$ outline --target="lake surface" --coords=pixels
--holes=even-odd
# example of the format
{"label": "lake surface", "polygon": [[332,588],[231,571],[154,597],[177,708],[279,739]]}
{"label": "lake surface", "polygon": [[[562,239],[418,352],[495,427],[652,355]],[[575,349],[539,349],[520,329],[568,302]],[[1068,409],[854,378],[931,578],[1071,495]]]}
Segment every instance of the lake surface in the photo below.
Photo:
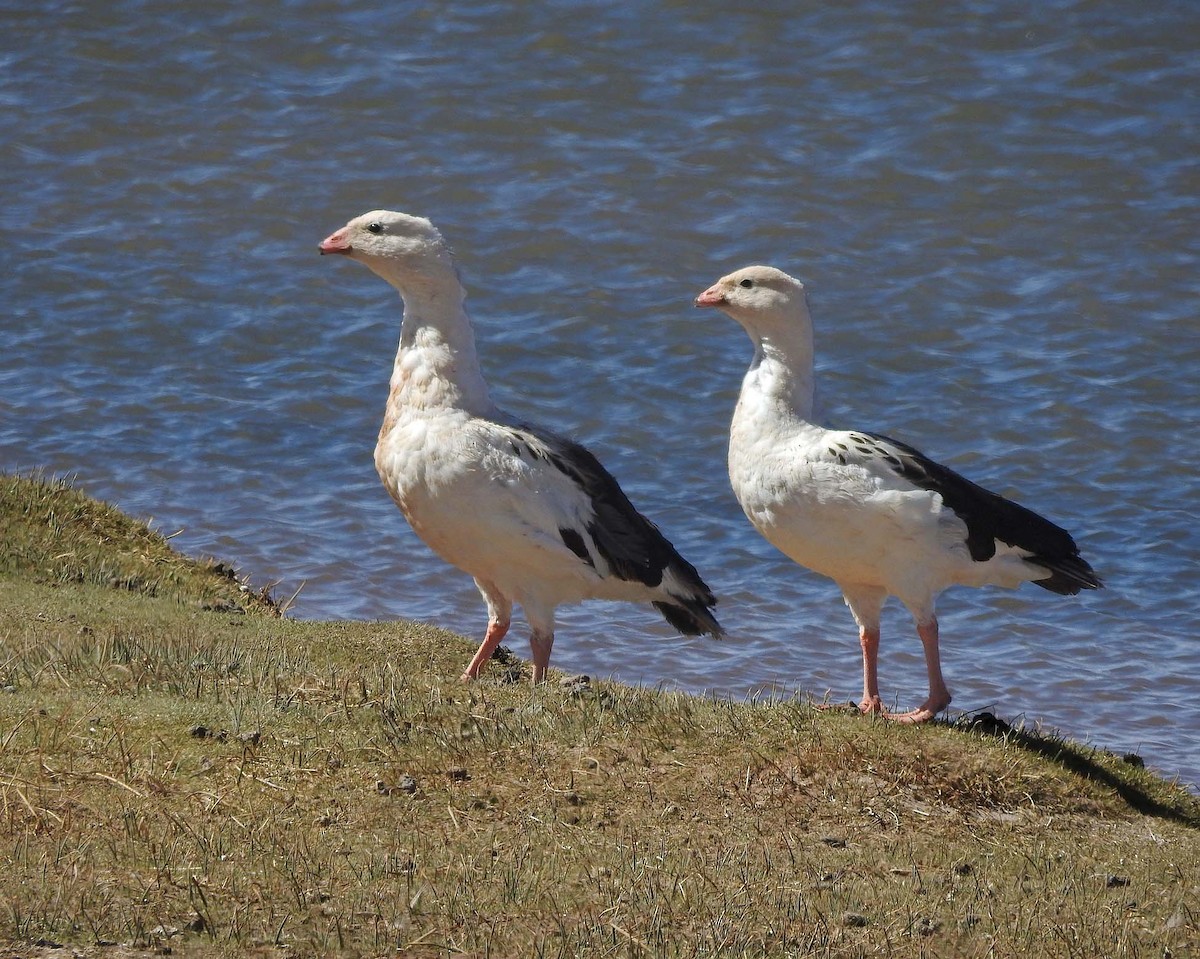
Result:
{"label": "lake surface", "polygon": [[[751,347],[739,327],[690,300],[720,275],[752,262],[772,263],[805,280],[817,329],[819,388],[830,424],[891,434],[1068,527],[1109,588],[1071,599],[1028,586],[1016,592],[951,590],[940,601],[945,669],[957,710],[988,710],[1119,751],[1138,751],[1158,770],[1200,783],[1198,436],[1200,421],[1200,5],[1069,2],[762,4],[738,12],[719,2],[359,4],[51,1],[0,7],[0,285],[0,469],[74,475],[82,488],[154,523],[186,552],[224,557],[284,598],[304,584],[293,611],[304,618],[420,618],[480,637],[485,612],[470,580],[440,563],[410,532],[373,473],[372,451],[399,329],[400,301],[361,266],[317,255],[316,243],[353,215],[382,206],[430,216],[457,248],[492,395],[508,409],[584,440],[720,594],[727,641],[680,639],[649,609],[603,603],[562,610],[554,663],[563,670],[732,695],[860,695],[857,633],[834,585],[794,566],[754,534],[727,488],[726,428]],[[880,675],[885,699],[912,707],[926,694],[920,646],[905,611],[893,604],[885,615]],[[509,638],[527,658],[522,622]]]}

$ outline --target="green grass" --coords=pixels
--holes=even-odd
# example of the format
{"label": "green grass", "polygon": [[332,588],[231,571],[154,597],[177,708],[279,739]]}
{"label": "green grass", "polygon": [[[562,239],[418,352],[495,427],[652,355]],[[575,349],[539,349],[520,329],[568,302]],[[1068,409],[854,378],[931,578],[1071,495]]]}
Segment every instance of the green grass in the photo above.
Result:
{"label": "green grass", "polygon": [[0,576],[53,585],[93,584],[229,611],[278,612],[266,591],[255,593],[239,581],[232,566],[213,560],[201,562],[183,557],[171,548],[166,538],[111,506],[89,498],[63,481],[0,474]]}
{"label": "green grass", "polygon": [[14,955],[61,955],[60,942],[92,955],[301,956],[1185,956],[1200,938],[1200,801],[1173,785],[1107,752],[993,724],[904,727],[810,707],[803,702],[733,703],[608,683],[508,683],[520,669],[493,664],[485,681],[466,687],[456,679],[475,644],[443,631],[410,623],[311,623],[277,617],[268,599],[248,592],[218,564],[187,561],[146,528],[55,483],[2,477],[4,554],[0,569],[0,935]]}

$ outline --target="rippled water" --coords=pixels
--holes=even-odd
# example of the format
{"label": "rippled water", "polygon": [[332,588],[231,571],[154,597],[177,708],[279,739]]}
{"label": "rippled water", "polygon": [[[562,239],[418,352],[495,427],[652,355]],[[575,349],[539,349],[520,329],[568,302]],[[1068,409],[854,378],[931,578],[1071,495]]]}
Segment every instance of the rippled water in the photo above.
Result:
{"label": "rippled water", "polygon": [[[749,262],[771,262],[806,280],[818,331],[820,387],[831,422],[894,434],[1070,528],[1110,589],[1070,600],[1039,591],[950,591],[941,603],[947,677],[960,709],[988,708],[1109,747],[1142,752],[1159,770],[1200,782],[1200,689],[1196,618],[1200,242],[1197,238],[1200,8],[1194,4],[940,3],[761,4],[740,13],[721,3],[462,3],[337,6],[305,0],[247,5],[126,0],[104,5],[50,1],[25,7],[0,4],[0,182],[4,225],[0,370],[0,468],[74,473],[84,488],[174,533],[182,549],[229,558],[285,596],[304,583],[295,611],[304,617],[419,617],[478,635],[484,612],[470,580],[440,564],[409,531],[374,477],[371,454],[399,328],[399,300],[365,269],[316,255],[316,242],[352,215],[381,205],[431,216],[458,248],[493,395],[508,408],[585,440],[721,594],[727,642],[680,640],[650,610],[601,604],[563,610],[554,664],[564,669],[741,696],[755,690],[858,696],[856,631],[833,585],[793,566],[756,537],[736,507],[724,473],[725,431],[750,345],[730,321],[689,304],[717,276]],[[925,695],[920,647],[901,608],[888,608],[881,664],[884,694],[912,706]]]}

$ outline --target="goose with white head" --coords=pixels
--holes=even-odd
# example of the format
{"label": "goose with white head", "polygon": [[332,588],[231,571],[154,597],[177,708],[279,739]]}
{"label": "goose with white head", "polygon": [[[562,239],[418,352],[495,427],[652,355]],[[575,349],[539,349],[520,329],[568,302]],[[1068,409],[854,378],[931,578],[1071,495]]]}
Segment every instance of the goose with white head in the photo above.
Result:
{"label": "goose with white head", "polygon": [[[720,309],[743,326],[755,346],[732,420],[727,458],[733,491],[750,521],[765,538],[795,562],[835,580],[859,627],[863,672],[861,711],[908,723],[929,721],[952,700],[941,670],[935,601],[951,585],[1016,587],[1027,581],[1064,596],[1103,585],[1066,531],[1037,514],[975,484],[905,444],[877,433],[826,429],[814,422],[813,328],[802,283],[786,273],[768,266],[749,266],[721,278],[696,298],[696,306]],[[881,612],[888,595],[897,597],[912,614],[925,654],[929,689],[925,703],[907,712],[887,713],[879,692],[877,670]]]}
{"label": "goose with white head", "polygon": [[717,600],[695,570],[657,529],[634,508],[610,473],[581,445],[495,408],[479,367],[471,321],[464,309],[465,294],[451,250],[429,219],[383,210],[356,217],[319,244],[321,254],[340,254],[365,265],[401,293],[404,314],[386,409],[375,452],[375,465],[383,483],[417,535],[443,559],[472,576],[488,608],[488,624],[483,641],[461,678],[475,680],[509,629],[514,604],[520,605],[529,624],[534,683],[544,681],[554,639],[555,611],[559,605],[597,598],[652,603],[681,634],[720,636],[721,629],[711,610]]}

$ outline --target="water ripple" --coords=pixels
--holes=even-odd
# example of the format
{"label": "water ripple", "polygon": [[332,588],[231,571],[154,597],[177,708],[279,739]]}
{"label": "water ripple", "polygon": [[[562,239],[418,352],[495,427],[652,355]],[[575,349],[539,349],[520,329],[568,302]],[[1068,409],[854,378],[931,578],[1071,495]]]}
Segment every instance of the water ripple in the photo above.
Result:
{"label": "water ripple", "polygon": [[[315,257],[315,242],[353,213],[383,205],[432,215],[460,251],[486,372],[505,405],[585,439],[720,592],[728,642],[682,641],[649,612],[602,603],[564,612],[555,661],[564,668],[738,696],[757,691],[856,696],[858,644],[834,587],[782,558],[750,531],[724,479],[725,431],[749,348],[740,329],[688,304],[715,276],[751,261],[774,262],[805,278],[816,314],[822,401],[832,421],[892,432],[1070,527],[1111,588],[1066,602],[1030,588],[1014,594],[952,591],[942,605],[947,667],[957,706],[996,709],[1119,749],[1140,749],[1157,768],[1200,782],[1195,500],[1200,237],[1196,236],[1194,50],[1200,13],[1184,4],[1132,9],[1061,0],[1026,9],[986,1],[954,14],[927,0],[908,5],[902,22],[885,2],[816,6],[634,3],[601,11],[581,4],[448,3],[426,12],[290,0],[233,9],[123,0],[102,9],[55,2],[9,11],[0,45],[0,178],[7,200],[0,392],[0,466],[76,473],[84,487],[174,531],[185,550],[228,556],[287,594],[304,582],[297,613],[317,617],[418,617],[477,634],[483,613],[469,579],[447,570],[412,536],[373,476],[371,452],[400,320],[396,296],[360,271]],[[922,696],[923,664],[906,615],[889,607],[882,666],[887,694],[907,704]]]}

